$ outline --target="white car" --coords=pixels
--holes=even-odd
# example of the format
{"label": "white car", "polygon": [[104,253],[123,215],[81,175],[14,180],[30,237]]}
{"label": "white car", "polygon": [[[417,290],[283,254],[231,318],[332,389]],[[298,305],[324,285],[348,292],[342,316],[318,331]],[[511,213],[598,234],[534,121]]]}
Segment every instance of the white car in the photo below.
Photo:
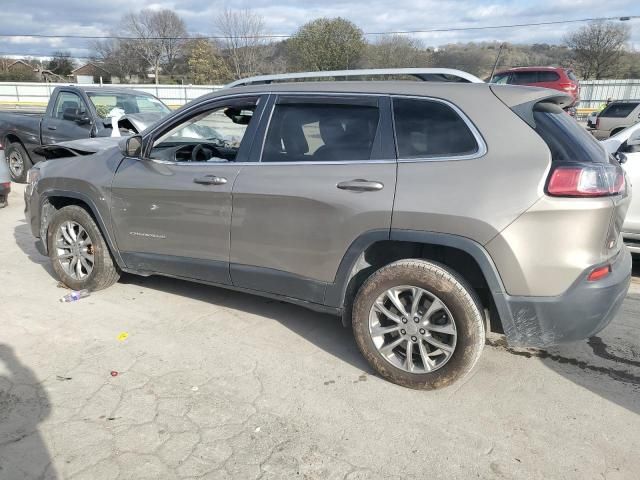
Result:
{"label": "white car", "polygon": [[[612,154],[617,156],[619,160],[624,161],[623,166],[627,173],[628,178],[633,187],[640,187],[640,122],[625,129],[613,136],[601,142],[607,151]],[[632,199],[623,228],[623,234],[625,242],[633,253],[640,254],[640,192]]]}

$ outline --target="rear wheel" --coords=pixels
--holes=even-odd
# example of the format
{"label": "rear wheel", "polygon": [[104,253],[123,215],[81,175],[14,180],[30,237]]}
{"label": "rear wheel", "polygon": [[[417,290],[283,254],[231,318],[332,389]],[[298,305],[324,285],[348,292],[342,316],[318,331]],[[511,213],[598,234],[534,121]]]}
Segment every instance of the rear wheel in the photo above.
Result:
{"label": "rear wheel", "polygon": [[33,164],[27,152],[21,144],[15,142],[7,145],[5,152],[6,158],[9,168],[12,180],[17,183],[26,183],[27,172],[33,165]]}
{"label": "rear wheel", "polygon": [[7,207],[8,203],[8,196],[6,195],[0,195],[0,208],[3,208]]}
{"label": "rear wheel", "polygon": [[353,310],[353,326],[355,338],[362,353],[374,369],[381,375],[396,384],[417,389],[434,389],[446,386],[462,378],[473,368],[483,349],[485,338],[484,324],[482,314],[471,288],[453,272],[441,265],[421,260],[403,260],[391,264],[377,271],[362,286],[355,299]]}
{"label": "rear wheel", "polygon": [[106,288],[118,281],[119,274],[103,237],[93,219],[86,210],[79,206],[72,205],[63,208],[56,212],[49,227],[47,237],[49,255],[54,269],[62,282],[69,287],[75,290],[88,289],[94,291]]}

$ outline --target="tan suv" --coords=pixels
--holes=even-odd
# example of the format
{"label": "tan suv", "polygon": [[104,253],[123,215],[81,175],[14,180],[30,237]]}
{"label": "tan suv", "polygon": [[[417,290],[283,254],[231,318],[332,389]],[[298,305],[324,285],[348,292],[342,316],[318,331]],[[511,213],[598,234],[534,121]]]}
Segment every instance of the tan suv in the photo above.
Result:
{"label": "tan suv", "polygon": [[[277,298],[339,316],[352,327],[361,352],[380,375],[403,386],[430,389],[452,384],[471,370],[482,352],[487,327],[504,332],[510,345],[540,347],[589,337],[606,326],[621,305],[630,282],[631,260],[620,233],[631,195],[622,168],[590,135],[561,109],[572,98],[560,92],[538,88],[486,84],[463,72],[428,70],[413,73],[428,81],[292,82],[297,76],[252,78],[195,100],[144,132],[109,148],[75,144],[66,146],[73,157],[48,160],[30,171],[26,197],[28,222],[60,279],[71,288],[103,289],[117,281],[120,272],[166,275]],[[339,77],[354,75],[350,72],[328,72]]]}
{"label": "tan suv", "polygon": [[614,135],[628,127],[640,122],[640,101],[615,101],[606,106],[596,117],[594,124],[592,119],[589,121],[587,126],[592,134],[598,139],[602,140]]}

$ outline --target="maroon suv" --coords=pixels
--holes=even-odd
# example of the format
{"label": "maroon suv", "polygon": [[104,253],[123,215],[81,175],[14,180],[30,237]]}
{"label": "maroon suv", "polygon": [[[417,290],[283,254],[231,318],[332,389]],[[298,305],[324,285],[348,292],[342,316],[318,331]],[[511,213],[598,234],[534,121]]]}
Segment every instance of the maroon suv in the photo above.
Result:
{"label": "maroon suv", "polygon": [[572,106],[577,104],[580,100],[580,92],[579,83],[577,78],[572,70],[559,67],[518,67],[496,73],[493,77],[492,83],[503,84],[509,84],[535,86],[559,90],[572,96],[574,101]]}

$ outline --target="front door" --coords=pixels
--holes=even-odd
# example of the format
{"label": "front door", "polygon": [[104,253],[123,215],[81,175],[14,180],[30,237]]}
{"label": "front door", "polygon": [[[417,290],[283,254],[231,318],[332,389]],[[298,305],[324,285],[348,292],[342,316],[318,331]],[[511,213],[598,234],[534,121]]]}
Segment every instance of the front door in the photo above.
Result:
{"label": "front door", "polygon": [[243,167],[233,189],[233,214],[231,234],[231,275],[234,285],[323,304],[326,287],[334,282],[340,262],[354,240],[364,234],[374,232],[382,237],[389,233],[396,178],[396,164],[387,109],[389,100],[383,96],[297,95],[282,95],[275,99],[264,138],[264,142],[255,142],[253,152],[261,161]]}
{"label": "front door", "polygon": [[231,216],[231,189],[241,168],[238,164],[247,158],[258,114],[260,97],[221,100],[180,116],[172,122],[161,125],[145,139],[144,160],[125,158],[117,171],[112,186],[112,214],[118,246],[128,267],[136,270],[154,272],[218,283],[229,283],[229,239]]}
{"label": "front door", "polygon": [[89,119],[89,111],[85,102],[77,93],[62,90],[58,94],[53,107],[49,114],[43,117],[41,129],[42,143],[45,145],[66,141],[86,138],[90,138],[93,126]]}

